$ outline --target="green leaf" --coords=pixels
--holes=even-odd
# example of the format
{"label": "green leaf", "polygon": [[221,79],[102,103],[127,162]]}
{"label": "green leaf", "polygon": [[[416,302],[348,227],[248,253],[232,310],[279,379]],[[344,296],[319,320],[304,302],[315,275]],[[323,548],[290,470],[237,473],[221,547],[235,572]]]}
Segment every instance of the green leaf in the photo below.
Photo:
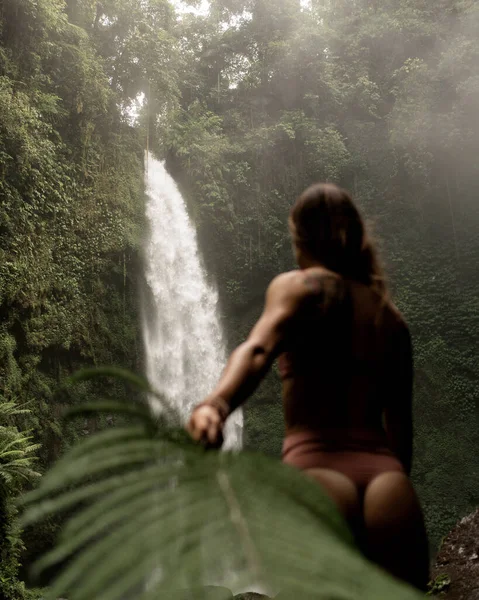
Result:
{"label": "green leaf", "polygon": [[83,381],[87,381],[102,377],[109,377],[121,380],[135,388],[148,394],[158,399],[167,417],[171,419],[175,423],[179,422],[178,412],[165,397],[160,394],[151,387],[147,380],[137,375],[126,369],[115,367],[97,367],[93,368],[81,369],[68,378],[64,384],[75,384]]}
{"label": "green leaf", "polygon": [[[175,594],[179,589],[214,584],[235,588],[259,587],[272,593],[282,592],[282,597],[352,600],[413,600],[419,597],[413,590],[393,580],[365,560],[354,547],[350,532],[331,501],[317,484],[295,470],[263,456],[249,453],[222,453],[171,440],[175,433],[163,432],[152,438],[143,427],[132,426],[130,436],[128,427],[96,434],[69,452],[40,483],[39,489],[26,496],[25,504],[29,506],[22,519],[23,525],[34,523],[57,511],[74,510],[60,535],[58,546],[37,563],[35,572],[67,562],[49,592],[49,598],[66,595],[73,600],[119,600],[134,588],[137,600],[150,600]],[[91,483],[87,479],[101,474],[105,480]],[[73,484],[77,489],[67,490]]]}
{"label": "green leaf", "polygon": [[133,404],[127,404],[119,402],[106,400],[99,400],[96,402],[86,403],[68,408],[65,414],[65,418],[69,419],[81,416],[104,413],[109,414],[115,413],[121,415],[136,416],[150,423],[151,421],[151,415],[146,407]]}

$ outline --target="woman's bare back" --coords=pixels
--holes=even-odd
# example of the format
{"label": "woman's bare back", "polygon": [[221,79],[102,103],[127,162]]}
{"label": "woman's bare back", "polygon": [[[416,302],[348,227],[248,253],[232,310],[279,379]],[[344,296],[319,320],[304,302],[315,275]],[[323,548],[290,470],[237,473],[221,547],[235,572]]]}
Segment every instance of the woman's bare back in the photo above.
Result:
{"label": "woman's bare back", "polygon": [[[327,313],[311,304],[298,319],[295,330],[285,348],[288,353],[282,366],[285,412],[288,434],[314,430],[383,431],[383,419],[387,427],[388,444],[404,463],[404,470],[385,471],[368,480],[365,485],[333,468],[306,468],[305,472],[320,482],[349,522],[364,553],[372,560],[394,575],[423,590],[427,587],[429,566],[428,543],[420,504],[408,476],[411,459],[412,422],[411,409],[412,358],[407,327],[398,311],[365,286],[340,280],[337,275],[319,273],[319,285],[336,285],[339,291],[341,307],[329,307]],[[366,451],[362,462],[369,460]],[[371,454],[371,463],[378,458]]]}
{"label": "woman's bare back", "polygon": [[335,274],[316,269],[311,273],[306,274],[312,281],[315,276],[319,288],[329,288],[327,301],[320,292],[318,299],[313,296],[298,314],[285,345],[286,352],[281,357],[281,368],[286,425],[288,433],[303,428],[322,428],[381,429],[384,410],[394,382],[401,377],[407,362],[411,360],[407,328],[400,314],[391,303],[385,301],[368,287],[355,282],[345,281]]}
{"label": "woman's bare back", "polygon": [[318,266],[278,275],[269,286],[263,313],[246,340],[232,353],[217,387],[193,412],[188,428],[194,439],[213,445],[221,443],[222,428],[227,415],[250,395],[269,369],[274,359],[283,352],[282,376],[287,432],[283,460],[305,471],[321,483],[349,521],[366,555],[392,573],[418,587],[424,588],[427,580],[427,543],[419,504],[407,475],[411,465],[412,433],[411,402],[412,365],[408,330],[397,311],[370,288],[346,280]]}

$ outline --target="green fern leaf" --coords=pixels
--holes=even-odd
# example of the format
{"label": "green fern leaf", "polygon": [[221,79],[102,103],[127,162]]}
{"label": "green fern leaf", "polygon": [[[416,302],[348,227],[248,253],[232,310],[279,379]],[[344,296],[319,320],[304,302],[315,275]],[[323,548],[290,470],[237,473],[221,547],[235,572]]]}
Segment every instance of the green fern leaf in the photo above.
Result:
{"label": "green fern leaf", "polygon": [[178,417],[177,412],[171,403],[163,396],[151,387],[147,380],[125,369],[114,367],[96,367],[79,370],[66,381],[67,384],[75,384],[82,381],[86,381],[102,377],[108,377],[121,380],[126,383],[130,384],[134,388],[156,398],[160,401],[162,407],[165,415],[177,422]]}
{"label": "green fern leaf", "polygon": [[[348,530],[332,503],[321,491],[320,487],[296,471],[263,456],[248,453],[232,454],[205,451],[194,446],[171,441],[172,433],[165,438],[148,436],[148,429],[135,426],[115,431],[101,432],[74,448],[42,481],[39,489],[25,498],[26,509],[23,525],[35,522],[54,512],[73,509],[74,514],[63,530],[56,548],[40,560],[36,567],[38,571],[67,560],[67,564],[49,591],[51,599],[64,594],[73,600],[119,600],[135,590],[135,599],[145,600],[174,597],[178,590],[213,583],[232,588],[258,587],[271,593],[282,592],[282,597],[352,600],[413,600],[419,597],[413,590],[393,580],[365,560],[354,547]],[[105,479],[91,483],[88,479],[100,475]]]}
{"label": "green fern leaf", "polygon": [[133,416],[146,420],[150,423],[151,419],[150,414],[144,406],[113,401],[104,400],[100,402],[86,403],[72,407],[68,409],[65,415],[66,419],[85,415],[106,413]]}
{"label": "green fern leaf", "polygon": [[148,392],[152,391],[150,386],[147,380],[137,375],[126,369],[111,367],[95,367],[82,369],[71,375],[67,381],[74,384],[83,381],[94,379],[100,377],[109,377],[126,382],[138,389]]}
{"label": "green fern leaf", "polygon": [[[67,453],[41,481],[39,488],[24,497],[23,526],[36,523],[53,514],[67,511],[70,515],[60,535],[57,546],[35,564],[35,573],[59,564],[66,564],[48,592],[49,600],[66,594],[71,600],[121,600],[130,595],[137,600],[152,600],[178,598],[179,591],[211,584],[239,589],[258,588],[273,594],[281,591],[281,598],[339,600],[416,600],[420,597],[414,590],[394,580],[364,559],[354,546],[350,532],[331,501],[317,484],[297,471],[264,456],[250,453],[233,454],[208,451],[192,443],[183,430],[166,429],[142,403],[129,408],[142,419],[142,424],[99,432],[80,442]],[[103,375],[118,376],[151,394],[147,383],[125,371],[114,369],[95,369],[78,374],[73,381]],[[127,404],[106,402],[79,408],[76,413],[123,412]]]}

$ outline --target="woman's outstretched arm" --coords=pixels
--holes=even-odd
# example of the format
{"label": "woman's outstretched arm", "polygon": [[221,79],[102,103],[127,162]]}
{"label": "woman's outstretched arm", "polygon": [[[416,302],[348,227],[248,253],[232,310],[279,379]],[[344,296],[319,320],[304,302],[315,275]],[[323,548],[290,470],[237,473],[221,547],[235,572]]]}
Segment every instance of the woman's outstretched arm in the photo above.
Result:
{"label": "woman's outstretched arm", "polygon": [[194,411],[188,425],[188,430],[194,439],[207,441],[211,445],[221,445],[221,431],[226,417],[252,394],[271,366],[274,360],[281,350],[288,326],[294,316],[307,289],[304,284],[304,277],[298,270],[277,276],[268,287],[264,311],[245,342],[238,346],[231,356],[215,389]]}

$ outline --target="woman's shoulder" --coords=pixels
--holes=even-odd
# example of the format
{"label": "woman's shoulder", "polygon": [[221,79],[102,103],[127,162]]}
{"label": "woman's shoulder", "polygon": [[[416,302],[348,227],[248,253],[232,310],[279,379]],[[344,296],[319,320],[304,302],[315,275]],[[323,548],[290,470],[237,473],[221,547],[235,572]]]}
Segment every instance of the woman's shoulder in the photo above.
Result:
{"label": "woman's shoulder", "polygon": [[391,317],[398,328],[408,330],[408,326],[406,321],[401,311],[391,299],[386,300],[386,307]]}
{"label": "woman's shoulder", "polygon": [[339,275],[322,267],[313,267],[306,269],[296,269],[292,271],[282,273],[274,278],[269,286],[269,290],[275,292],[284,291],[299,297],[321,294],[328,288],[329,292],[331,287],[341,286],[345,280]]}

